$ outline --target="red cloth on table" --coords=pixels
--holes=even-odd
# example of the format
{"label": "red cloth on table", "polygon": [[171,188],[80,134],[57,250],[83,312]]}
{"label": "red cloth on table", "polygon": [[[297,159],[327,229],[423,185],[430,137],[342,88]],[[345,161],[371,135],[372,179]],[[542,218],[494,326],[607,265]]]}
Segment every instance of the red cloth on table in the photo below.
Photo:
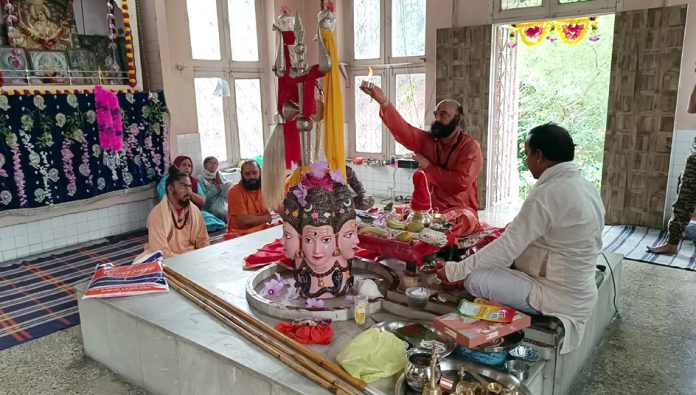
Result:
{"label": "red cloth on table", "polygon": [[[264,246],[255,253],[250,255],[245,258],[243,268],[246,270],[259,268],[272,263],[278,263],[292,269],[292,261],[285,257],[283,245],[281,239],[276,239],[276,240]],[[356,252],[356,256],[370,260],[374,260],[380,256],[380,255],[372,251],[367,251],[359,248]]]}
{"label": "red cloth on table", "polygon": [[[424,258],[439,251],[444,247],[435,246],[424,242],[408,243],[392,239],[386,239],[374,236],[359,235],[359,247],[373,252],[377,255],[395,258],[407,262],[414,262],[420,266]],[[450,232],[446,232],[447,240],[446,246],[454,245],[458,239]]]}
{"label": "red cloth on table", "polygon": [[333,328],[329,325],[298,325],[288,322],[282,322],[276,326],[275,329],[292,339],[304,344],[318,344],[327,345],[332,342],[333,334]]}

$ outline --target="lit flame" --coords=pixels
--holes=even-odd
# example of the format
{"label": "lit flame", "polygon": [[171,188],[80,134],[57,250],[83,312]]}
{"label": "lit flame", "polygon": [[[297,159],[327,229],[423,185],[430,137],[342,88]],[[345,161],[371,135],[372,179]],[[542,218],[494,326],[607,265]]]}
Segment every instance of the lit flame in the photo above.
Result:
{"label": "lit flame", "polygon": [[371,66],[368,66],[368,75],[366,76],[371,77],[372,77],[373,73],[373,68],[372,70]]}

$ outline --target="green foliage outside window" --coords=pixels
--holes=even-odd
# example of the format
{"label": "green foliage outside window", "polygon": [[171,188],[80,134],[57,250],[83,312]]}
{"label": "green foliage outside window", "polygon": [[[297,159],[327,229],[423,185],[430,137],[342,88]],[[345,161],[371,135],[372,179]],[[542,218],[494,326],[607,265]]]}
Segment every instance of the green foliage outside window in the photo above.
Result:
{"label": "green foliage outside window", "polygon": [[520,173],[520,195],[522,199],[528,195],[532,178],[525,165],[523,149],[527,132],[534,127],[549,122],[554,122],[566,128],[570,133],[576,145],[575,160],[583,175],[599,189],[601,185],[602,167],[610,77],[614,22],[614,15],[599,16],[599,27],[600,41],[592,42],[588,39],[575,46],[566,45],[559,41],[551,42],[547,40],[538,46],[528,47],[522,43],[518,44],[518,61],[517,68],[519,84],[518,145],[518,169]]}

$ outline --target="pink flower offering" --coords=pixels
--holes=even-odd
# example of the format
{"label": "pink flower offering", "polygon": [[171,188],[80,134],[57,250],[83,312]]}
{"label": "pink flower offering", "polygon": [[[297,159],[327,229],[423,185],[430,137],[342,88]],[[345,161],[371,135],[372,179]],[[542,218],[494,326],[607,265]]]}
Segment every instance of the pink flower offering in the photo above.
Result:
{"label": "pink flower offering", "polygon": [[280,276],[280,274],[276,273],[276,278],[270,280],[264,284],[264,288],[262,292],[265,297],[273,298],[278,297],[283,289],[287,285],[287,281]]}
{"label": "pink flower offering", "polygon": [[312,298],[308,298],[306,302],[306,303],[308,307],[313,309],[322,308],[324,307],[324,302],[322,299]]}

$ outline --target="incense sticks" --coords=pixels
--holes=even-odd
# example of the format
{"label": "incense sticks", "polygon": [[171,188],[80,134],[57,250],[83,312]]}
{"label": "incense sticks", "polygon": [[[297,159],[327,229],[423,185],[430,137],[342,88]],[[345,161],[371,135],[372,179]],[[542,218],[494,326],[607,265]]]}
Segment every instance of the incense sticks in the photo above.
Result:
{"label": "incense sticks", "polygon": [[365,389],[366,383],[350,375],[337,365],[324,357],[317,354],[306,347],[288,338],[273,328],[237,308],[169,268],[165,266],[165,272],[172,287],[183,295],[237,332],[243,337],[261,348],[319,385],[328,390],[338,394],[357,394],[354,389],[342,382],[339,378],[359,390]]}

